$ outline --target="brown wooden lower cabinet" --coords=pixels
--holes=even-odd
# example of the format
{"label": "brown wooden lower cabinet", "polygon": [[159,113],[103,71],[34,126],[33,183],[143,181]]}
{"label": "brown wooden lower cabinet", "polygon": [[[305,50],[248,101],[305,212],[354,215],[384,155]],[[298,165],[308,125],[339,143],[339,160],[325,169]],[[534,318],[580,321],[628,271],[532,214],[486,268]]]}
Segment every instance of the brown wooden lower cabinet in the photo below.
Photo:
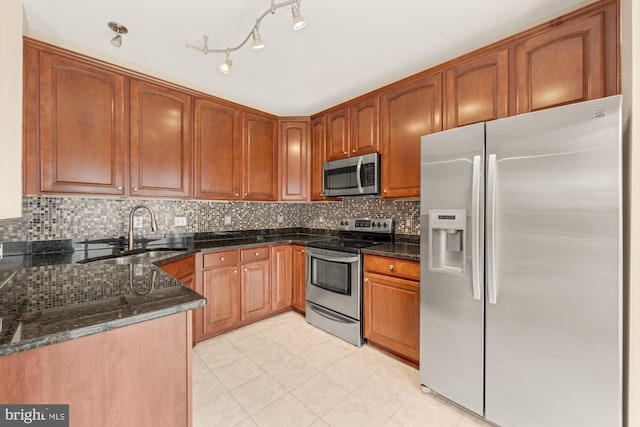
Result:
{"label": "brown wooden lower cabinet", "polygon": [[292,261],[292,246],[287,244],[285,245],[276,245],[271,248],[271,277],[272,299],[272,310],[279,310],[291,306],[292,302],[292,282],[293,278]]}
{"label": "brown wooden lower cabinet", "polygon": [[69,404],[71,426],[191,426],[192,421],[191,378],[191,313],[183,312],[104,332],[7,356],[0,357],[0,376],[2,383],[0,390],[0,401],[4,404]]}
{"label": "brown wooden lower cabinet", "polygon": [[419,363],[420,288],[419,277],[419,263],[415,262],[386,257],[366,255],[364,263],[364,337],[370,342],[378,345],[414,363]]}
{"label": "brown wooden lower cabinet", "polygon": [[306,247],[299,245],[292,245],[292,258],[293,278],[292,289],[293,293],[292,298],[292,304],[293,308],[303,313],[306,311],[305,289],[306,285]]}
{"label": "brown wooden lower cabinet", "polygon": [[[203,295],[207,300],[207,305],[195,318],[196,342],[206,339],[290,309],[292,305],[292,295],[296,295],[303,302],[296,307],[304,311],[304,302],[305,246],[283,244],[232,250],[209,252],[196,255],[196,279],[195,290]],[[297,292],[293,287],[296,280],[298,283]]]}

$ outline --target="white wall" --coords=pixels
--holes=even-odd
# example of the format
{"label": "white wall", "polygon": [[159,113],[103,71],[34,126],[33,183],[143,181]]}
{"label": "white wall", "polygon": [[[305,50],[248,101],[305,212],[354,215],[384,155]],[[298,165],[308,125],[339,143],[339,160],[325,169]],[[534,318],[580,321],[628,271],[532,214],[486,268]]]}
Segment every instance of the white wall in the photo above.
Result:
{"label": "white wall", "polygon": [[0,55],[2,59],[0,63],[0,218],[21,217],[22,173],[22,95],[23,9],[21,0],[0,0]]}
{"label": "white wall", "polygon": [[622,85],[625,107],[624,111],[625,173],[626,194],[625,213],[625,242],[626,336],[626,377],[627,381],[626,398],[627,406],[626,410],[627,426],[632,427],[640,426],[640,109],[640,3],[636,0],[621,0]]}

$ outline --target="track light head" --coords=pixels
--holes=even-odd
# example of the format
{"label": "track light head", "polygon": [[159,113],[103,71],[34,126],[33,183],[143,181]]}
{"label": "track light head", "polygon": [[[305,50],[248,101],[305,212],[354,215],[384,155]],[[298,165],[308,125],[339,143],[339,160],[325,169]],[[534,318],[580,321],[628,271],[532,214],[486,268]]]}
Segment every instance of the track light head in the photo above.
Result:
{"label": "track light head", "polygon": [[224,74],[229,74],[231,69],[232,63],[232,62],[229,58],[230,50],[228,47],[226,50],[226,60],[222,62],[218,65],[219,70]]}
{"label": "track light head", "polygon": [[252,32],[253,36],[252,44],[252,48],[257,50],[265,47],[265,45],[260,36],[258,26],[255,26]]}
{"label": "track light head", "polygon": [[111,43],[115,48],[120,48],[122,44],[122,34],[128,34],[128,29],[123,25],[113,21],[112,21],[107,24],[109,28],[117,34],[111,39]]}
{"label": "track light head", "polygon": [[292,9],[293,25],[293,29],[296,31],[302,29],[306,26],[306,22],[302,16],[300,14],[299,5],[297,4],[293,4]]}

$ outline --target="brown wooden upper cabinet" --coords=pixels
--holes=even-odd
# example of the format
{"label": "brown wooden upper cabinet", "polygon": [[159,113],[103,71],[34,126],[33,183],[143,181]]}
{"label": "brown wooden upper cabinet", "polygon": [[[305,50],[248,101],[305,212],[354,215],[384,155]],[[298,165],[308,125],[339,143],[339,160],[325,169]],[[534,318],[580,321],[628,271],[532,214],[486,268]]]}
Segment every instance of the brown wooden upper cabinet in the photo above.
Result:
{"label": "brown wooden upper cabinet", "polygon": [[301,120],[284,120],[279,123],[280,127],[279,131],[280,145],[280,172],[281,180],[280,199],[290,201],[304,201],[308,200],[309,192],[309,173],[307,149],[309,142],[309,119],[303,119]]}
{"label": "brown wooden upper cabinet", "polygon": [[241,113],[238,109],[208,100],[202,99],[196,99],[194,105],[194,179],[194,197],[201,199],[228,200],[241,199],[242,185],[242,168],[241,164],[242,144]]}
{"label": "brown wooden upper cabinet", "polygon": [[474,123],[506,117],[509,113],[509,49],[505,47],[499,50],[486,53],[448,68],[444,72],[444,120],[444,129],[449,129]]}
{"label": "brown wooden upper cabinet", "polygon": [[326,159],[325,130],[325,116],[323,115],[311,120],[310,128],[311,146],[310,172],[311,190],[311,200],[323,200],[323,177],[322,166]]}
{"label": "brown wooden upper cabinet", "polygon": [[[28,185],[27,192],[35,190],[58,193],[87,193],[121,195],[125,194],[125,76],[91,64],[51,53],[25,49],[27,91],[36,91],[39,84],[40,95],[39,102],[40,184]],[[37,132],[37,123],[29,124],[29,110],[25,124],[27,139],[30,132]],[[28,104],[38,97],[25,96],[25,105],[27,109],[32,107]],[[24,155],[34,157],[30,150]],[[34,172],[25,170],[29,175]],[[39,83],[37,74],[39,68]]]}
{"label": "brown wooden upper cabinet", "polygon": [[349,157],[350,134],[349,127],[349,107],[345,107],[340,109],[327,113],[326,118],[326,128],[325,132],[326,144],[326,161],[341,159]]}
{"label": "brown wooden upper cabinet", "polygon": [[376,94],[376,96],[364,99],[349,107],[350,123],[350,156],[356,156],[380,151],[379,150],[379,98]]}
{"label": "brown wooden upper cabinet", "polygon": [[271,118],[251,113],[243,112],[243,200],[277,200],[278,194],[278,153],[277,122]]}
{"label": "brown wooden upper cabinet", "polygon": [[442,130],[441,112],[442,108],[442,73],[436,73],[393,87],[382,93],[381,98],[381,142],[382,164],[382,196],[386,198],[403,197],[420,197],[420,136]]}
{"label": "brown wooden upper cabinet", "polygon": [[132,79],[130,85],[130,165],[131,171],[130,186],[131,196],[190,197],[192,155],[191,124],[191,97],[183,92],[148,82]]}
{"label": "brown wooden upper cabinet", "polygon": [[[598,98],[617,93],[616,73],[611,71],[611,67],[615,70],[616,56],[611,57],[611,51],[615,51],[615,46],[611,48],[611,43],[615,43],[615,21],[610,18],[615,15],[615,4],[590,15],[562,23],[548,30],[523,40],[515,45],[516,107],[516,115],[551,107]],[[608,31],[608,39],[605,43],[605,35]]]}

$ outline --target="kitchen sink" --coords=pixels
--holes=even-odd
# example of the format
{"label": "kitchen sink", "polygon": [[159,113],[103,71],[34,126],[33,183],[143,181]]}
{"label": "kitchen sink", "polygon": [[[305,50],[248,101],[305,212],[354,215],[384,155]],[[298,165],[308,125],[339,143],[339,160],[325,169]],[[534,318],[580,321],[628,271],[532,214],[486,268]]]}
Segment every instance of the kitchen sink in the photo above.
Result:
{"label": "kitchen sink", "polygon": [[148,249],[137,249],[129,251],[125,251],[119,254],[89,258],[76,262],[83,264],[89,263],[96,264],[114,264],[118,265],[129,264],[137,264],[151,262],[161,257],[164,257],[176,254],[186,250],[186,248],[152,248]]}

